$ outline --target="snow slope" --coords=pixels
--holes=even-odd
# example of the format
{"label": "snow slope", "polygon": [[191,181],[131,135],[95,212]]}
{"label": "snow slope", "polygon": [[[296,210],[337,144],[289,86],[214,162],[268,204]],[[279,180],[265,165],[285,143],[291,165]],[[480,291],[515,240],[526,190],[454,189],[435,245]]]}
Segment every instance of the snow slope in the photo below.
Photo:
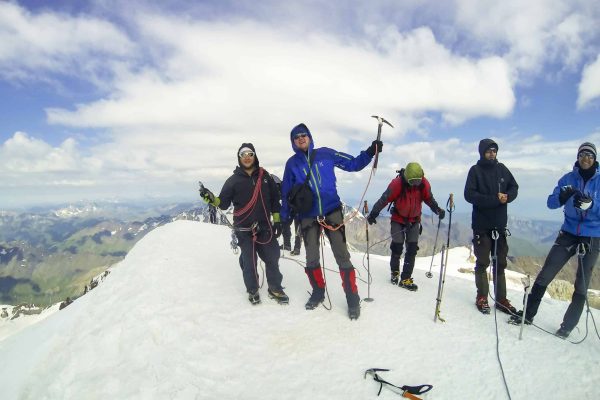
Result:
{"label": "snow slope", "polygon": [[[281,270],[291,303],[282,307],[266,297],[266,285],[261,289],[262,305],[252,306],[247,302],[237,258],[229,249],[230,232],[226,227],[187,221],[177,221],[154,230],[136,245],[102,285],[64,309],[0,342],[0,399],[376,399],[378,384],[362,377],[365,368],[391,368],[381,377],[399,385],[433,384],[433,390],[421,397],[425,399],[508,399],[497,360],[494,315],[484,316],[474,308],[475,289],[471,277],[452,271],[468,266],[466,249],[452,249],[442,311],[446,323],[433,323],[439,263],[434,263],[434,279],[427,279],[423,271],[429,268],[429,258],[420,258],[414,276],[421,289],[414,293],[388,284],[388,257],[371,256],[373,303],[362,302],[362,315],[358,321],[349,321],[338,272],[326,272],[333,309],[304,310],[309,287],[303,268],[294,261],[281,259]],[[507,315],[497,313],[501,356],[512,399],[600,399],[600,342],[593,328],[584,342],[577,346],[531,327],[526,327],[523,340],[518,340],[519,327],[506,324]],[[568,304],[545,298],[535,323],[555,332]],[[585,334],[585,315],[570,339],[577,340]],[[353,261],[364,279],[363,254],[353,254]],[[325,249],[325,266],[335,269],[332,253]],[[521,291],[510,291],[509,298],[517,305],[521,300]],[[399,398],[396,393],[383,389],[380,399]],[[362,298],[367,296],[367,284],[358,282]],[[596,320],[600,322],[600,312],[593,310]]]}

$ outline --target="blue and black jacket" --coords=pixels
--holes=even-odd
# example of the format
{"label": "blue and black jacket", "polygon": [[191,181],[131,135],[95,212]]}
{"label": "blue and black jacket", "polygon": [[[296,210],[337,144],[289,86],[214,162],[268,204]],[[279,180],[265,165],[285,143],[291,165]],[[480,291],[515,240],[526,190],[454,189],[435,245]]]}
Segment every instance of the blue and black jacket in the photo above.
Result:
{"label": "blue and black jacket", "polygon": [[[288,220],[292,218],[287,198],[291,189],[295,184],[303,184],[308,174],[309,159],[312,171],[309,184],[313,195],[313,207],[308,213],[298,215],[299,218],[308,218],[327,215],[337,208],[341,206],[341,201],[337,192],[334,167],[350,172],[359,171],[369,164],[373,157],[364,150],[356,157],[325,147],[314,150],[314,143],[311,133],[305,124],[300,124],[293,128],[290,134],[291,144],[295,154],[289,158],[286,164],[282,182],[282,191],[281,195],[282,201],[281,216],[282,220]],[[309,149],[306,153],[296,147],[294,143],[294,136],[299,133],[306,133],[310,139]]]}
{"label": "blue and black jacket", "polygon": [[571,196],[564,205],[564,222],[561,228],[564,231],[577,236],[596,237],[600,237],[600,176],[597,162],[593,167],[596,172],[586,183],[579,172],[579,165],[576,161],[572,171],[564,175],[558,182],[552,193],[548,196],[547,203],[548,208],[555,209],[562,207],[559,200],[560,189],[565,186],[570,185],[583,194],[591,197],[593,201],[591,207],[584,211],[579,209],[574,206],[574,200],[575,196]]}

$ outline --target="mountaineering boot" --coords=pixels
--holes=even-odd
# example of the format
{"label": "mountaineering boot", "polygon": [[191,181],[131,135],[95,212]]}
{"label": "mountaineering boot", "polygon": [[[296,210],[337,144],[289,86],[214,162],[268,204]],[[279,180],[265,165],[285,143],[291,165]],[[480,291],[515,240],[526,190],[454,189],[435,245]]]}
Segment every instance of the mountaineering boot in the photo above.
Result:
{"label": "mountaineering boot", "polygon": [[495,305],[496,309],[507,314],[512,315],[516,314],[518,312],[517,311],[514,306],[512,306],[508,299],[504,299],[496,302]]}
{"label": "mountaineering boot", "polygon": [[269,288],[268,290],[268,294],[270,298],[275,300],[277,303],[282,304],[289,304],[289,298],[284,292],[282,289],[278,290],[273,290]]}
{"label": "mountaineering boot", "polygon": [[[523,312],[524,311],[520,310],[518,311],[512,315],[510,317],[508,321],[509,324],[517,325],[521,325],[521,324],[523,317]],[[526,316],[525,321],[525,325],[531,325],[534,317],[528,318]]]}
{"label": "mountaineering boot", "polygon": [[256,291],[250,292],[248,294],[248,299],[251,304],[254,305],[260,304],[261,302],[260,296],[258,290],[254,290]]}
{"label": "mountaineering boot", "polygon": [[311,310],[315,308],[324,301],[325,289],[325,283],[321,268],[317,267],[318,268],[305,268],[305,272],[307,275],[312,288],[312,293],[309,299],[305,305],[306,310]]}
{"label": "mountaineering boot", "polygon": [[298,249],[294,248],[290,253],[290,255],[291,255],[295,256],[300,254],[300,249]]}
{"label": "mountaineering boot", "polygon": [[398,285],[399,277],[399,271],[394,271],[391,273],[391,277],[390,282],[394,285]]}
{"label": "mountaineering boot", "polygon": [[490,314],[490,308],[486,296],[477,296],[475,305],[476,303],[477,308],[481,313],[486,314]]}
{"label": "mountaineering boot", "polygon": [[408,279],[401,280],[399,284],[399,286],[406,289],[410,291],[416,291],[418,290],[418,286],[413,282],[413,278],[406,278]]}
{"label": "mountaineering boot", "polygon": [[569,336],[571,331],[569,330],[568,330],[561,325],[561,327],[556,331],[555,335],[563,339],[565,339]]}
{"label": "mountaineering boot", "polygon": [[315,288],[312,293],[310,297],[305,305],[305,309],[308,310],[312,310],[318,307],[320,303],[324,302],[324,289],[320,288]]}
{"label": "mountaineering boot", "polygon": [[290,244],[284,244],[279,246],[280,248],[280,250],[289,251],[291,250],[291,248]]}
{"label": "mountaineering boot", "polygon": [[346,296],[348,308],[348,315],[351,320],[355,320],[359,318],[360,314],[360,298],[358,294],[348,290],[346,292]]}
{"label": "mountaineering boot", "polygon": [[348,315],[350,320],[357,320],[360,316],[360,307],[359,305],[357,306],[348,308]]}

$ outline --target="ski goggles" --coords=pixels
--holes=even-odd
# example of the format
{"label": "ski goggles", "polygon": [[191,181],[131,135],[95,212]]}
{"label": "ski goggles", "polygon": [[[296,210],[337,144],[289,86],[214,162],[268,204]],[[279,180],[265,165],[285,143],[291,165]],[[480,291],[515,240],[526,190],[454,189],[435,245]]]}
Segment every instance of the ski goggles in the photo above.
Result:
{"label": "ski goggles", "polygon": [[594,159],[595,157],[593,153],[589,151],[583,151],[578,154],[578,158],[588,158]]}
{"label": "ski goggles", "polygon": [[407,180],[409,184],[409,185],[414,186],[419,186],[422,182],[422,178],[412,178]]}
{"label": "ski goggles", "polygon": [[307,133],[299,133],[295,135],[294,136],[294,140],[296,140],[300,138],[303,138],[307,136]]}
{"label": "ski goggles", "polygon": [[256,154],[254,152],[250,151],[242,151],[239,153],[239,157],[242,158],[248,157],[252,157]]}

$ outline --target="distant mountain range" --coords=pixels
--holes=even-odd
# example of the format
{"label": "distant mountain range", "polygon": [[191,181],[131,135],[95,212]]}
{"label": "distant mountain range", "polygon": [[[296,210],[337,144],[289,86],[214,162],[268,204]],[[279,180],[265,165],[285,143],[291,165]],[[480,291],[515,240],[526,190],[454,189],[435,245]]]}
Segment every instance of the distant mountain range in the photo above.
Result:
{"label": "distant mountain range", "polygon": [[204,209],[190,204],[173,204],[143,208],[134,204],[85,202],[52,209],[36,209],[26,212],[0,212],[0,303],[7,304],[24,303],[46,305],[57,303],[67,297],[76,298],[92,278],[123,259],[136,242],[154,228],[178,219],[205,220]]}
{"label": "distant mountain range", "polygon": [[[184,219],[208,222],[208,210],[203,203],[174,203],[162,205],[146,205],[111,202],[81,202],[48,209],[37,208],[23,212],[0,211],[0,303],[9,304],[25,303],[47,305],[63,301],[66,297],[77,298],[92,278],[123,259],[136,242],[154,228],[176,220]],[[510,269],[536,275],[560,227],[559,223],[555,222],[520,219],[509,217]],[[352,207],[344,206],[344,212],[348,218],[353,215],[346,225],[346,235],[350,248],[364,253],[367,249],[365,217],[360,213],[356,213]],[[374,225],[369,225],[369,244],[371,254],[389,255],[389,217],[382,214]],[[470,226],[470,214],[453,213],[450,247],[471,246],[472,232]],[[429,256],[433,253],[438,221],[437,217],[425,214],[422,220],[423,229],[419,244],[419,256]],[[436,248],[437,253],[447,241],[449,215],[441,222]],[[575,268],[567,267],[559,275],[560,279],[573,281]],[[600,289],[600,278],[596,272],[592,279],[592,288]]]}

